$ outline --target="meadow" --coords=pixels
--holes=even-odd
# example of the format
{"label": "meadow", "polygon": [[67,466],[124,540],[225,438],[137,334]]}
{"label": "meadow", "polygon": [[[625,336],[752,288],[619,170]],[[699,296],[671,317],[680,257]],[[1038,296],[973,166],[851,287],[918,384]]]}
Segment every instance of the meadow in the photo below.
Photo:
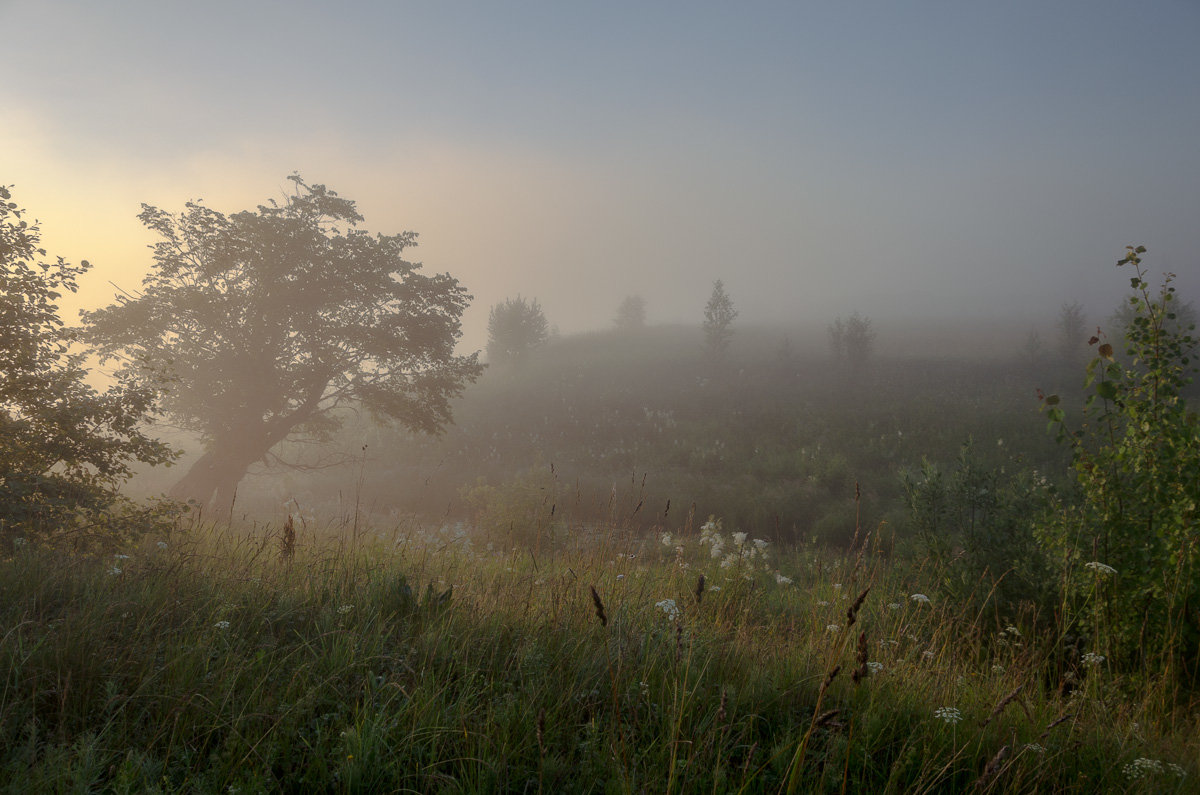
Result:
{"label": "meadow", "polygon": [[461,527],[349,528],[192,526],[185,518],[175,532],[103,557],[80,561],[22,546],[0,564],[3,682],[0,698],[0,776],[10,792],[963,792],[1188,792],[1200,774],[1195,705],[1182,702],[1170,681],[1127,678],[1096,655],[1069,656],[1027,616],[999,624],[989,611],[967,610],[937,593],[937,571],[892,555],[866,532],[853,549],[835,552],[811,544],[784,548],[712,521],[638,536],[614,526],[581,533],[544,553],[480,541]]}
{"label": "meadow", "polygon": [[[8,528],[0,575],[0,784],[9,792],[1190,792],[1200,772],[1188,553],[1194,416],[1179,413],[1175,458],[1163,457],[1155,434],[1121,448],[1137,473],[1178,490],[1155,492],[1145,511],[1179,510],[1166,528],[1184,538],[1178,584],[1156,581],[1147,546],[1119,545],[1141,531],[1133,499],[1105,559],[1074,536],[1108,495],[1071,470],[1081,456],[1050,432],[1066,422],[1058,406],[1081,402],[1082,360],[1015,354],[1009,344],[948,354],[893,336],[862,369],[833,362],[809,336],[795,346],[775,329],[746,329],[723,362],[703,357],[694,330],[664,328],[557,339],[518,368],[490,371],[454,405],[456,424],[439,438],[402,434],[351,416],[338,442],[351,466],[245,479],[246,492],[222,510],[162,506],[102,525],[41,527],[35,539]],[[1105,391],[1138,404],[1137,372]],[[1039,387],[1058,394],[1038,404]]]}

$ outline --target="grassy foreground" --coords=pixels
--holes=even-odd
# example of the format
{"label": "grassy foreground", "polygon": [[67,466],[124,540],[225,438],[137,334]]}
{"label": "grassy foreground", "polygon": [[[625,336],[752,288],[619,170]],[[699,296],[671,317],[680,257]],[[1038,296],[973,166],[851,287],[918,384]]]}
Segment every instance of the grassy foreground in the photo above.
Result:
{"label": "grassy foreground", "polygon": [[679,537],[634,538],[608,532],[551,552],[494,551],[455,528],[365,535],[358,543],[302,533],[292,555],[283,555],[278,533],[196,530],[99,560],[50,555],[20,545],[0,565],[0,785],[12,792],[949,792],[1195,792],[1200,754],[1197,713],[1161,684],[1119,680],[1101,660],[1045,650],[1065,647],[1020,626],[961,611],[932,592],[933,574],[874,553],[835,558],[813,550],[781,550],[711,524]]}

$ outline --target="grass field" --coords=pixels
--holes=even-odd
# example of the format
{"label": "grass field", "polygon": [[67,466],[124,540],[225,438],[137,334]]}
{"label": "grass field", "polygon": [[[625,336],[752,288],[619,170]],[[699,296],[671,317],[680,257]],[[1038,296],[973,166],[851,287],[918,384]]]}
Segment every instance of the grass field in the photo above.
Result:
{"label": "grass field", "polygon": [[838,555],[811,547],[783,549],[712,523],[637,538],[616,526],[577,532],[551,548],[498,548],[460,528],[405,526],[390,531],[300,528],[292,545],[279,528],[189,527],[104,558],[73,558],[20,546],[0,564],[0,777],[9,792],[1038,792],[1188,792],[1200,776],[1197,707],[1163,681],[1122,679],[1097,658],[1071,655],[1045,615],[1010,622],[967,611],[936,596],[936,572],[895,559],[869,539]]}

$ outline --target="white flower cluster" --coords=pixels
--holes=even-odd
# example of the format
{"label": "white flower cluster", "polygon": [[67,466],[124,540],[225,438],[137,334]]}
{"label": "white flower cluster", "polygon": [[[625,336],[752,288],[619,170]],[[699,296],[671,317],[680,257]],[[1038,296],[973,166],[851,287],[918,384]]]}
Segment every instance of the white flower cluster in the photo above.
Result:
{"label": "white flower cluster", "polygon": [[912,601],[922,604],[926,604],[930,603],[930,599],[927,595],[920,593],[915,593],[911,595]]}
{"label": "white flower cluster", "polygon": [[1117,570],[1114,568],[1098,561],[1092,561],[1085,564],[1085,568],[1091,569],[1099,574],[1106,575],[1113,575],[1117,574]]}
{"label": "white flower cluster", "polygon": [[681,610],[673,599],[665,599],[656,603],[655,607],[663,611],[669,621],[674,622],[681,616]]}
{"label": "white flower cluster", "polygon": [[768,542],[762,539],[750,539],[744,531],[733,532],[728,541],[722,534],[721,520],[715,517],[711,517],[701,528],[700,544],[709,546],[710,557],[720,561],[720,567],[724,569],[740,568],[746,575],[760,564],[766,568]]}
{"label": "white flower cluster", "polygon": [[1162,774],[1169,773],[1181,779],[1186,777],[1186,772],[1180,765],[1173,763],[1164,763],[1160,760],[1145,758],[1138,758],[1123,767],[1123,772],[1127,779],[1136,780]]}
{"label": "white flower cluster", "polygon": [[1081,656],[1081,662],[1088,667],[1095,667],[1101,665],[1106,660],[1106,656],[1091,652],[1087,652]]}
{"label": "white flower cluster", "polygon": [[935,711],[933,716],[951,725],[955,725],[962,720],[962,715],[959,709],[952,707],[941,707]]}

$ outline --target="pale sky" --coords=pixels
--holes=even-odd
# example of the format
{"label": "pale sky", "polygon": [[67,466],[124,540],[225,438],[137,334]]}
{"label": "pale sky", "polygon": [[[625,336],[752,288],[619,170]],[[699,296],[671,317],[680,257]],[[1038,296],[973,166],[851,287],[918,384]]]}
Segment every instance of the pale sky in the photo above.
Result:
{"label": "pale sky", "polygon": [[858,309],[876,320],[1044,314],[1048,328],[1060,303],[1079,299],[1098,320],[1108,314],[1129,282],[1113,265],[1127,242],[1147,245],[1152,267],[1176,270],[1185,298],[1200,293],[1200,2],[1013,1],[631,2],[75,2],[0,0],[6,75],[0,82],[0,183],[14,185],[14,199],[40,219],[49,252],[96,265],[70,310],[109,303],[115,283],[135,288],[149,266],[149,236],[135,219],[142,201],[176,211],[190,198],[231,213],[281,195],[293,170],[356,201],[371,232],[417,231],[421,242],[410,258],[458,277],[476,298],[465,320],[469,346],[483,347],[488,306],[516,293],[539,298],[550,320],[566,333],[608,326],[624,295],[642,294],[651,322],[699,322],[713,279],[722,278],[745,322],[826,321]]}

